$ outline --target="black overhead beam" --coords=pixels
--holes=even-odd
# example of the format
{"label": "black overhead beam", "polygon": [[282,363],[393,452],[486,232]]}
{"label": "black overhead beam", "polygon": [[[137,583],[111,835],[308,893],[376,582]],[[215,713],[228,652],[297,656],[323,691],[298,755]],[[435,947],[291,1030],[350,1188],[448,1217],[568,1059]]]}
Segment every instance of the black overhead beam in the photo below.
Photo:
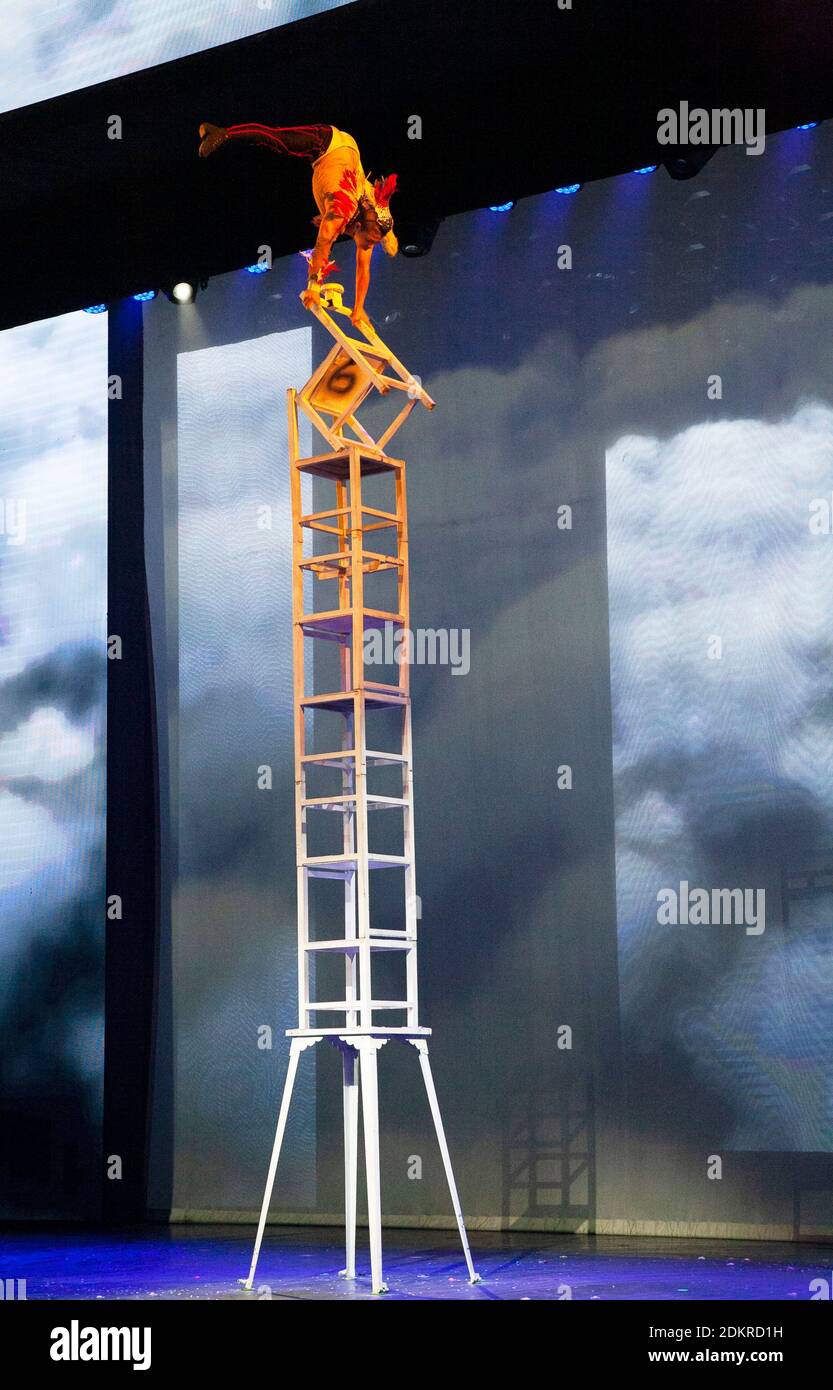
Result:
{"label": "black overhead beam", "polygon": [[[394,205],[400,234],[425,212],[445,215],[657,162],[657,110],[668,105],[765,107],[769,131],[833,114],[833,0],[573,0],[573,9],[559,9],[557,0],[357,0],[341,9],[0,116],[0,178],[5,229],[0,273],[0,327],[111,300],[191,274],[215,274],[251,262],[263,242],[279,257],[311,244],[309,170],[301,160],[277,160],[264,151],[238,147],[198,161],[196,130],[201,118],[225,124],[248,119],[285,124],[329,121],[354,132],[374,173],[399,172],[402,190]],[[408,140],[408,116],[422,117],[423,139]],[[122,118],[122,140],[108,139],[108,117]]]}

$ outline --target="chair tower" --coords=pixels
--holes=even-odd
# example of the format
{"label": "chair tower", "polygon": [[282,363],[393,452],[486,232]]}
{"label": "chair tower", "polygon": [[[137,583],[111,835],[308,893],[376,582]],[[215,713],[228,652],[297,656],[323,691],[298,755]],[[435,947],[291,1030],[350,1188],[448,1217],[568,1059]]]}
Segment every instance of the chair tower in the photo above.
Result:
{"label": "chair tower", "polygon": [[[291,475],[294,732],[298,958],[298,1027],[288,1030],[290,1054],[247,1286],[253,1286],[299,1060],[302,1053],[324,1039],[341,1052],[343,1079],[346,1253],[345,1278],[355,1278],[359,1099],[360,1085],[373,1293],[383,1293],[377,1059],[387,1043],[401,1043],[417,1054],[471,1283],[477,1282],[429,1060],[430,1029],[419,1021],[417,958],[418,911],[415,884],[409,640],[409,568],[405,462],[388,453],[388,446],[417,404],[433,410],[435,402],[372,329],[360,340],[351,331],[341,285],[327,284],[312,311],[334,344],[302,389],[287,392]],[[368,397],[400,393],[402,405],[376,439],[357,416]],[[335,929],[318,927],[325,914],[311,909],[310,884],[322,878],[344,886]],[[373,887],[380,872],[401,877],[401,905],[396,919],[375,917]],[[335,643],[337,653],[322,691],[307,690],[309,675],[326,663],[307,660],[310,644]],[[379,852],[370,844],[381,814],[402,819],[398,853]],[[388,682],[368,678],[368,651],[374,640],[398,669]],[[336,958],[337,998],[318,998],[314,983],[325,958]],[[309,419],[327,447],[310,458],[299,456],[299,422]],[[305,511],[303,478],[320,479],[331,494],[324,509]],[[308,842],[319,835],[319,822],[336,818],[329,853]],[[402,980],[393,997],[380,997],[376,979],[381,970]],[[385,575],[387,607],[371,590]],[[316,733],[317,716],[325,716],[335,735]],[[389,499],[364,496],[369,481]],[[318,601],[325,584],[333,597]],[[378,738],[375,720],[389,732]]]}

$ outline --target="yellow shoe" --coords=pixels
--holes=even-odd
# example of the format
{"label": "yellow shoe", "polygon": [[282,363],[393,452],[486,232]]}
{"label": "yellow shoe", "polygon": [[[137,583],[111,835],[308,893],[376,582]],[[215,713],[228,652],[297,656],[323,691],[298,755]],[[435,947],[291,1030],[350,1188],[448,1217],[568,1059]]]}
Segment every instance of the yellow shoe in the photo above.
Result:
{"label": "yellow shoe", "polygon": [[202,123],[199,128],[199,134],[201,138],[201,143],[199,147],[199,154],[201,158],[206,158],[227,141],[227,129],[208,123]]}

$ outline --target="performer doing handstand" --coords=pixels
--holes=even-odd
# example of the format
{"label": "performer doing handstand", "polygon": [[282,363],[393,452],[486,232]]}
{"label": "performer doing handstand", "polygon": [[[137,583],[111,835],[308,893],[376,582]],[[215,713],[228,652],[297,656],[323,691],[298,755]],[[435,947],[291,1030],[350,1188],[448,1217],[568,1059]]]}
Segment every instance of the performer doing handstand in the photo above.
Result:
{"label": "performer doing handstand", "polygon": [[207,157],[228,141],[241,140],[257,143],[275,152],[310,159],[313,168],[312,191],[320,214],[313,220],[319,229],[315,247],[310,258],[308,286],[302,297],[306,307],[320,303],[320,285],[336,265],[329,259],[333,244],[342,233],[349,235],[356,244],[356,289],[352,320],[355,325],[373,331],[363,309],[370,278],[370,263],[374,246],[380,243],[387,254],[393,257],[399,249],[388,204],[398,182],[396,174],[370,183],[364,172],[357,143],[351,135],[330,125],[273,128],[257,124],[238,125],[224,128],[203,122],[200,126],[200,157]]}

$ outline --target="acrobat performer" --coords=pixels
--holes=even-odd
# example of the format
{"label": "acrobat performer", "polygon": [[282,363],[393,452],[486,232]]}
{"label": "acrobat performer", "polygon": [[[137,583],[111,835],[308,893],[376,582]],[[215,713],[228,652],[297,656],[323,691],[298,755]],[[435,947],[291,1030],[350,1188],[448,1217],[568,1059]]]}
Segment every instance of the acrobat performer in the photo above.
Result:
{"label": "acrobat performer", "polygon": [[206,123],[200,124],[200,156],[205,158],[230,141],[250,141],[279,153],[305,158],[312,162],[312,192],[320,214],[312,220],[319,228],[315,246],[309,261],[309,278],[303,301],[307,307],[319,303],[321,283],[336,266],[329,258],[336,239],[345,232],[356,244],[356,287],[352,321],[358,327],[372,328],[363,310],[370,279],[370,263],[374,247],[380,243],[387,254],[393,257],[399,248],[388,203],[398,183],[396,174],[372,182],[364,173],[358,146],[353,136],[331,125],[317,125],[273,128],[258,124],[245,124],[225,128]]}

